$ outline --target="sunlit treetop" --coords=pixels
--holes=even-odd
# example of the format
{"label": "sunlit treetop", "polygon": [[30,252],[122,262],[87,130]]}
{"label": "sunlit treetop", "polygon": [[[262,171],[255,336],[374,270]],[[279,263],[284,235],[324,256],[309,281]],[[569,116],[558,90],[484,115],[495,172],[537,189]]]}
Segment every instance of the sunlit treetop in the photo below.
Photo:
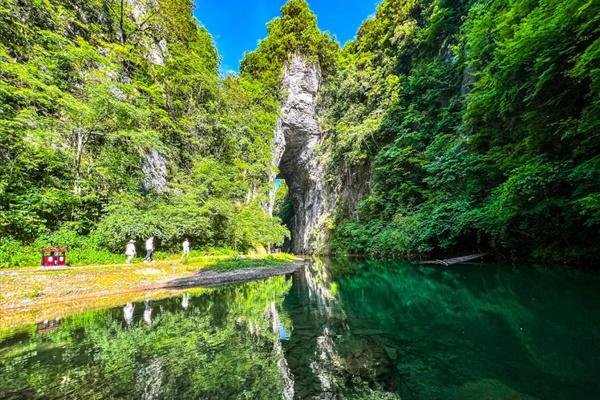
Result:
{"label": "sunlit treetop", "polygon": [[330,71],[334,64],[338,46],[328,33],[321,32],[317,25],[317,19],[305,0],[289,0],[281,9],[281,16],[269,22],[267,26],[268,36],[259,43],[257,50],[246,54],[241,64],[241,72],[260,78],[270,87],[278,86],[282,67],[291,54],[301,54],[311,61],[318,61],[324,72]]}

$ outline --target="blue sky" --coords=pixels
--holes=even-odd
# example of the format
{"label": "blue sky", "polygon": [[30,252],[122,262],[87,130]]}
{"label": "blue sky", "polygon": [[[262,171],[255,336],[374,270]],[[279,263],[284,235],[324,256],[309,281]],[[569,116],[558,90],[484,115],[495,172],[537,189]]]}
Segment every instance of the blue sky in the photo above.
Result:
{"label": "blue sky", "polygon": [[[255,50],[258,41],[266,36],[266,23],[280,14],[279,10],[286,0],[195,0],[196,7],[195,15],[213,36],[222,59],[221,72],[239,71],[239,63],[245,51]],[[374,14],[378,0],[308,0],[311,8],[317,16],[319,28],[330,32],[342,44],[354,37],[362,21]]]}

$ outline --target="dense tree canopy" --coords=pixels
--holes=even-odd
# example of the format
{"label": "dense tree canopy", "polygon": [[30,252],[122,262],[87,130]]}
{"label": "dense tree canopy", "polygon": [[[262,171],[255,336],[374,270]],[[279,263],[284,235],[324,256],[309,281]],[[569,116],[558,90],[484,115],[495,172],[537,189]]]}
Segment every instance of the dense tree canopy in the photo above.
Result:
{"label": "dense tree canopy", "polygon": [[241,72],[256,78],[269,89],[278,89],[280,83],[283,67],[291,54],[302,54],[309,62],[317,62],[326,73],[332,71],[335,66],[335,60],[338,47],[337,43],[326,33],[321,32],[318,27],[316,16],[309,8],[306,0],[289,0],[281,9],[281,16],[271,21],[267,25],[268,36],[260,42],[256,50],[246,54],[241,63]]}
{"label": "dense tree canopy", "polygon": [[[40,245],[50,243],[73,246],[73,241],[65,244],[62,230],[90,236],[90,245],[121,252],[125,240],[155,234],[165,247],[173,247],[187,236],[198,246],[230,246],[243,250],[283,241],[286,229],[264,213],[260,203],[270,168],[271,129],[275,121],[275,105],[257,86],[234,77],[221,82],[218,75],[219,59],[211,35],[192,18],[192,0],[129,1],[105,0],[79,2],[56,0],[46,2],[6,0],[0,7],[0,238],[0,248],[14,248],[11,240]],[[166,162],[167,187],[140,189],[145,178],[144,159],[154,151]]]}
{"label": "dense tree canopy", "polygon": [[334,232],[335,250],[393,255],[433,252],[451,253],[461,249],[490,248],[505,256],[530,257],[548,261],[583,260],[597,254],[600,166],[598,69],[600,60],[600,9],[597,3],[583,0],[506,1],[384,0],[378,9],[377,15],[362,26],[355,41],[349,44],[340,55],[340,69],[330,85],[326,99],[332,174],[342,165],[354,168],[367,167],[370,171],[372,191],[361,203],[356,217],[340,212]]}
{"label": "dense tree canopy", "polygon": [[272,152],[274,129],[283,95],[279,87],[286,62],[293,53],[320,64],[324,78],[320,107],[329,182],[340,188],[352,184],[351,176],[361,176],[369,190],[356,207],[341,196],[329,225],[333,252],[396,256],[489,249],[506,258],[533,258],[546,261],[585,261],[599,252],[596,240],[600,231],[600,60],[600,5],[590,0],[382,0],[375,15],[360,27],[356,39],[342,48],[326,33],[321,32],[306,0],[290,0],[281,8],[281,16],[268,23],[268,36],[242,60],[240,75],[218,77],[219,57],[209,33],[192,17],[192,0],[155,0],[31,1],[3,0],[0,11],[0,259],[24,243],[39,246],[50,243],[121,252],[125,239],[156,235],[164,248],[174,248],[185,236],[200,246],[228,246],[243,250],[284,242],[286,229],[263,211],[273,175]]}

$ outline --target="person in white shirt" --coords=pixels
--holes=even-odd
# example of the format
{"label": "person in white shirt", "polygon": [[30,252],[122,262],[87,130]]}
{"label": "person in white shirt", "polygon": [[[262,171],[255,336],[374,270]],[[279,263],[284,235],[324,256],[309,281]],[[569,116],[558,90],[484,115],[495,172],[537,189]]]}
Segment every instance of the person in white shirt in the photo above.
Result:
{"label": "person in white shirt", "polygon": [[146,242],[146,252],[147,250],[146,256],[144,260],[145,262],[152,261],[153,261],[154,245],[154,236],[151,236]]}
{"label": "person in white shirt", "polygon": [[183,249],[183,256],[185,257],[189,256],[190,250],[190,241],[189,243],[188,239],[185,239],[182,245]]}
{"label": "person in white shirt", "polygon": [[135,241],[134,240],[130,240],[126,245],[125,254],[127,257],[127,262],[125,263],[130,264],[132,260],[136,255]]}

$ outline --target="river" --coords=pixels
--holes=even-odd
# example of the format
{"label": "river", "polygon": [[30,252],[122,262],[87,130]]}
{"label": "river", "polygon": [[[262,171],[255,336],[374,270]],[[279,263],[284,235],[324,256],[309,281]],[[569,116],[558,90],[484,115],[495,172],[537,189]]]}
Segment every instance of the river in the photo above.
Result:
{"label": "river", "polygon": [[15,399],[55,398],[84,399],[484,399],[599,399],[600,391],[600,277],[592,271],[555,267],[473,264],[448,267],[422,266],[396,261],[333,259],[315,259],[310,266],[292,275],[210,289],[189,289],[171,298],[126,304],[116,308],[90,311],[1,333],[0,338],[0,398]]}

